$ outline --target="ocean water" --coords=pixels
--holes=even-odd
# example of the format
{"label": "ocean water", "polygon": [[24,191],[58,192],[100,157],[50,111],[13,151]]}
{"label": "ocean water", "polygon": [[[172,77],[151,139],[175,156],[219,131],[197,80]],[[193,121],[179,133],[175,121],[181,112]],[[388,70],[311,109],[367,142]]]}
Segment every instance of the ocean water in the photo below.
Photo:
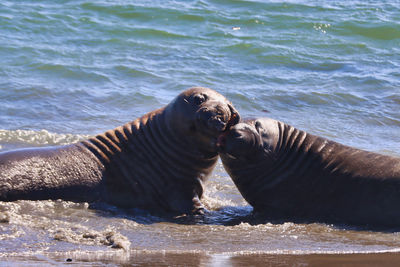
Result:
{"label": "ocean water", "polygon": [[[314,134],[320,135],[347,145],[400,157],[400,1],[246,1],[234,0],[164,1],[89,1],[83,0],[59,1],[2,1],[0,5],[0,151],[26,147],[69,144],[123,124],[166,104],[183,90],[192,86],[203,86],[213,88],[231,100],[243,117],[272,117]],[[86,265],[127,264],[217,266],[261,265],[328,264],[363,262],[371,265],[382,260],[392,263],[399,260],[400,236],[398,232],[374,232],[350,227],[321,224],[249,224],[245,219],[251,212],[251,207],[243,200],[219,162],[207,185],[204,202],[210,211],[205,216],[168,220],[143,212],[104,206],[100,209],[90,209],[88,204],[59,201],[19,201],[11,203],[0,202],[0,263],[25,266],[54,265],[70,260],[70,264]]]}

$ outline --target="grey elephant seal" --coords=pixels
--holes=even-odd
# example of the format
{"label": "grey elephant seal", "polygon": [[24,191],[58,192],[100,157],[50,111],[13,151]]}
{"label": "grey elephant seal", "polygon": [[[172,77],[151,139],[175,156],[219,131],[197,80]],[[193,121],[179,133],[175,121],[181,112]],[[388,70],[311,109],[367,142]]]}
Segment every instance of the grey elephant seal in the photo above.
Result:
{"label": "grey elephant seal", "polygon": [[198,212],[202,210],[200,199],[203,193],[203,184],[213,169],[217,161],[216,138],[225,130],[239,121],[239,114],[225,97],[208,88],[196,87],[182,92],[167,106],[149,113],[129,123],[79,143],[65,146],[16,150],[0,153],[0,200],[7,201],[22,199],[38,200],[47,199],[60,199],[76,201],[102,201],[123,207],[131,207],[173,213],[183,213]]}
{"label": "grey elephant seal", "polygon": [[314,221],[372,227],[400,227],[400,158],[370,152],[350,147],[304,132],[282,122],[267,118],[262,118],[237,124],[229,131],[221,134],[217,143],[223,165],[244,198],[253,206],[256,213],[262,213],[274,219],[278,219],[313,222]]}

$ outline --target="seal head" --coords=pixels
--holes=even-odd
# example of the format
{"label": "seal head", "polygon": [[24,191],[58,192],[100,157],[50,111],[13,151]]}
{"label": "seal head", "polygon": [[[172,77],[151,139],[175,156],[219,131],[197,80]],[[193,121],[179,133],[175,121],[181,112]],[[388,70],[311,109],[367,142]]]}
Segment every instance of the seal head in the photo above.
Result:
{"label": "seal head", "polygon": [[183,92],[179,95],[167,106],[165,111],[167,115],[167,118],[171,118],[167,124],[170,128],[171,132],[175,132],[179,136],[185,136],[189,138],[191,144],[195,144],[201,152],[217,153],[217,142],[218,136],[240,121],[240,116],[238,112],[226,98],[220,94],[210,89],[201,87],[194,87]]}
{"label": "seal head", "polygon": [[[221,157],[228,161],[230,160],[239,161],[245,163],[253,162],[256,158],[261,158],[271,153],[276,147],[278,138],[277,129],[274,124],[274,120],[262,119],[252,120],[236,124],[227,131],[223,133],[218,137],[217,146]],[[271,127],[265,127],[264,125],[273,126]]]}

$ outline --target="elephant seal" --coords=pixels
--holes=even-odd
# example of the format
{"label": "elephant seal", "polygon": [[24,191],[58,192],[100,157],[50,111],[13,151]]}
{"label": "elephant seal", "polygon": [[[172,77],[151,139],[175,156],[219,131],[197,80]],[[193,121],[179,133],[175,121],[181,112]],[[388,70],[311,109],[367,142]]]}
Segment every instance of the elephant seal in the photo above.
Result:
{"label": "elephant seal", "polygon": [[370,152],[346,146],[330,140],[304,132],[282,122],[267,118],[260,118],[239,123],[220,135],[217,144],[223,165],[246,201],[253,206],[255,214],[263,214],[272,219],[312,222],[322,222],[371,227],[400,227],[400,158]]}
{"label": "elephant seal", "polygon": [[194,87],[183,92],[170,103],[164,107],[149,113],[131,122],[84,141],[66,146],[24,149],[0,153],[0,200],[7,201],[22,199],[38,200],[49,199],[58,199],[93,202],[98,201],[107,202],[121,207],[136,208],[172,213],[181,213],[201,212],[203,208],[200,201],[203,193],[203,184],[215,166],[218,158],[216,144],[217,136],[240,120],[239,114],[229,101],[222,95],[208,88]]}

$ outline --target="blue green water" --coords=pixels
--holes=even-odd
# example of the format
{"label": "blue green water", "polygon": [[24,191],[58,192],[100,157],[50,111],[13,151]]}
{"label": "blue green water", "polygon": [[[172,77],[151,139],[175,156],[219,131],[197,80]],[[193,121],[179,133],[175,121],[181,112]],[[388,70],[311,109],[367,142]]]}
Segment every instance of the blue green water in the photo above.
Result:
{"label": "blue green water", "polygon": [[[12,1],[2,0],[0,6],[0,149],[4,150],[21,147],[71,143],[83,138],[118,126],[166,104],[181,91],[192,86],[203,86],[215,89],[230,99],[244,117],[268,116],[286,122],[304,130],[362,149],[400,156],[400,1],[248,1],[230,0],[168,1]],[[318,239],[320,225],[309,228],[311,233],[304,242],[283,241],[274,236],[275,242],[261,242],[254,246],[236,241],[245,232],[258,230],[243,228],[232,230],[231,236],[217,236],[212,244],[202,241],[200,246],[183,244],[179,233],[169,245],[172,250],[195,250],[216,252],[281,251],[331,251],[325,239]],[[352,244],[342,239],[350,233],[345,231],[338,233],[327,226],[323,231],[334,232],[332,251],[380,251],[400,246],[400,238],[396,234],[369,237],[353,235]],[[209,186],[209,204],[215,211],[229,205],[235,207],[237,212],[246,212],[248,208],[219,164]],[[42,237],[31,237],[36,228],[26,230],[25,224],[0,224],[0,231],[26,231],[26,235],[2,237],[6,245],[0,245],[0,253],[11,253],[7,246],[16,240],[24,244],[33,244]],[[166,242],[153,236],[151,244],[135,245],[136,250],[150,249],[161,250],[156,244]],[[137,237],[118,222],[111,221],[131,242]],[[49,246],[55,251],[73,250],[74,246],[63,242]],[[230,214],[216,211],[211,220],[219,220]],[[303,233],[302,226],[291,226],[291,231]],[[162,233],[172,230],[155,225],[155,229]],[[276,226],[272,233],[286,230],[285,226]],[[219,245],[234,240],[235,246]],[[54,235],[49,231],[46,236],[51,240]],[[30,216],[42,218],[34,211]],[[181,225],[183,232],[192,230]],[[17,253],[25,250],[13,248]],[[215,231],[211,227],[206,233]]]}

